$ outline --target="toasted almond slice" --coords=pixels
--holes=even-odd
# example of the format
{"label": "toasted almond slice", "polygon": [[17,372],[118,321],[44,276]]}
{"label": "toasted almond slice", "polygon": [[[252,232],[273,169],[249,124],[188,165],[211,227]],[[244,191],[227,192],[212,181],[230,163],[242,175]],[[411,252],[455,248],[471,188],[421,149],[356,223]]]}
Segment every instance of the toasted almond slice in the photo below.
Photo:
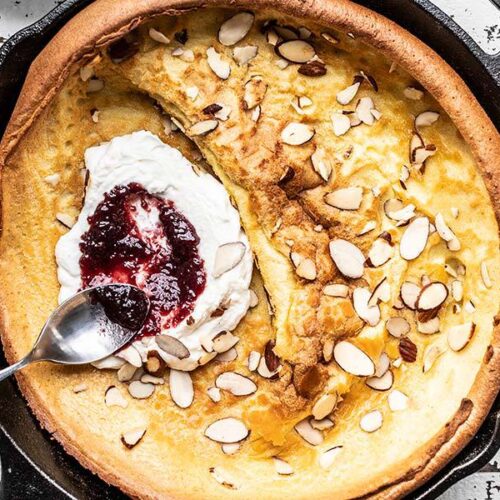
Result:
{"label": "toasted almond slice", "polygon": [[312,281],[316,279],[317,274],[316,265],[312,259],[306,258],[301,260],[301,261],[296,268],[296,272],[298,276],[307,280]]}
{"label": "toasted almond slice", "polygon": [[459,240],[455,237],[447,243],[447,248],[451,251],[458,251],[461,249],[461,245]]}
{"label": "toasted almond slice", "polygon": [[451,283],[451,294],[453,298],[456,302],[460,302],[463,298],[463,285],[462,281],[458,280],[453,280]]}
{"label": "toasted almond slice", "polygon": [[437,282],[432,282],[426,286],[422,288],[416,302],[416,309],[420,311],[426,311],[435,309],[441,306],[448,297],[448,289],[444,283],[435,281]]}
{"label": "toasted almond slice", "polygon": [[319,463],[320,467],[326,470],[332,466],[342,449],[342,446],[335,446],[322,453],[319,457]]}
{"label": "toasted almond slice", "polygon": [[246,251],[246,247],[243,243],[238,241],[224,244],[219,246],[216,252],[214,267],[212,273],[215,278],[217,278],[236,267],[241,261]]}
{"label": "toasted almond slice", "polygon": [[128,363],[126,363],[118,370],[117,375],[117,377],[120,382],[126,382],[131,381],[133,377],[137,370],[137,368],[132,365]]}
{"label": "toasted almond slice", "polygon": [[451,229],[447,225],[441,213],[438,213],[435,218],[435,226],[437,231],[439,235],[444,241],[448,242],[454,239],[455,235]]}
{"label": "toasted almond slice", "polygon": [[149,30],[149,34],[150,38],[159,43],[164,44],[168,44],[170,43],[170,39],[166,37],[163,33],[156,29],[152,27]]}
{"label": "toasted almond slice", "polygon": [[324,341],[323,346],[322,353],[324,361],[327,362],[331,361],[333,354],[334,342],[328,339]]}
{"label": "toasted almond slice", "polygon": [[278,368],[274,370],[270,370],[266,362],[264,357],[261,357],[258,366],[257,371],[259,375],[265,378],[273,378],[277,375],[279,371],[279,366]]}
{"label": "toasted almond slice", "polygon": [[347,285],[341,284],[329,284],[331,285],[326,285],[323,289],[323,293],[328,296],[335,297],[346,298],[349,294],[349,288]]}
{"label": "toasted almond slice", "polygon": [[420,90],[410,86],[410,87],[405,88],[403,92],[405,97],[411,100],[421,100],[424,94],[423,91]]}
{"label": "toasted almond slice", "polygon": [[221,445],[221,448],[224,454],[228,455],[232,455],[239,451],[241,447],[241,443],[227,443]]}
{"label": "toasted almond slice", "polygon": [[435,343],[428,346],[425,350],[423,356],[423,372],[425,373],[429,371],[432,367],[439,356],[443,354],[445,350],[439,343]]}
{"label": "toasted almond slice", "polygon": [[268,29],[266,32],[266,37],[267,43],[268,43],[273,46],[276,46],[279,41],[279,37],[275,30],[273,29]]}
{"label": "toasted almond slice", "polygon": [[470,321],[465,323],[452,327],[448,330],[447,341],[448,339],[448,344],[453,351],[460,351],[468,344],[472,337],[475,331],[476,327],[475,323]]}
{"label": "toasted almond slice", "polygon": [[180,371],[172,369],[171,368],[169,376],[169,388],[171,397],[175,404],[181,408],[187,408],[192,404],[194,397],[194,390],[192,380],[189,372]]}
{"label": "toasted almond slice", "polygon": [[329,244],[329,250],[333,261],[339,270],[344,276],[355,279],[356,278],[360,278],[364,273],[364,265],[365,259],[358,247],[346,240],[342,239],[331,240]]}
{"label": "toasted almond slice", "polygon": [[369,251],[368,256],[368,263],[373,267],[379,267],[383,265],[389,261],[393,255],[394,251],[392,245],[388,241],[383,238],[377,238],[373,243]]}
{"label": "toasted almond slice", "polygon": [[98,369],[108,369],[117,370],[123,366],[126,362],[125,360],[116,356],[112,355],[101,360],[91,363],[91,365]]}
{"label": "toasted almond slice", "polygon": [[124,397],[119,389],[115,386],[109,386],[105,393],[105,403],[107,407],[116,406],[123,408],[126,408],[128,405],[128,401]]}
{"label": "toasted almond slice", "polygon": [[459,214],[459,209],[456,207],[451,207],[451,210],[450,208],[453,217],[456,218],[458,218]]}
{"label": "toasted almond slice", "polygon": [[223,486],[234,490],[238,489],[238,488],[232,480],[228,479],[227,473],[226,472],[221,470],[220,468],[211,467],[210,466],[209,471],[212,476],[217,482]]}
{"label": "toasted almond slice", "polygon": [[376,326],[379,322],[381,317],[380,312],[378,305],[370,306],[368,304],[372,294],[367,288],[358,287],[353,290],[353,305],[355,310],[359,317],[365,321],[368,325],[372,326]]}
{"label": "toasted almond slice", "polygon": [[261,357],[260,353],[256,351],[251,351],[248,357],[247,364],[249,371],[254,371],[258,368]]}
{"label": "toasted almond slice", "polygon": [[310,423],[313,428],[318,430],[321,431],[329,429],[333,427],[334,426],[334,422],[329,418],[324,418],[320,420],[316,420],[313,418],[314,419],[310,419]]}
{"label": "toasted almond slice", "polygon": [[194,86],[191,86],[186,88],[186,94],[193,102],[197,98],[199,94],[199,90],[198,87]]}
{"label": "toasted almond slice", "polygon": [[259,120],[261,113],[261,107],[259,106],[257,106],[252,110],[251,115],[251,120],[255,122],[256,122]]}
{"label": "toasted almond slice", "polygon": [[490,277],[488,268],[487,263],[486,261],[482,261],[481,264],[480,271],[481,269],[481,276],[483,283],[486,288],[491,288],[492,286],[492,282]]}
{"label": "toasted almond slice", "polygon": [[141,382],[146,383],[150,383],[154,385],[163,385],[165,381],[164,378],[154,376],[148,373],[142,375],[140,379]]}
{"label": "toasted almond slice", "polygon": [[215,359],[215,361],[220,362],[230,362],[235,360],[238,356],[237,350],[234,348],[230,348],[230,349],[224,352],[217,355]]}
{"label": "toasted almond slice", "polygon": [[440,116],[438,112],[430,111],[426,111],[424,112],[419,114],[415,119],[414,125],[417,130],[420,127],[426,126],[430,126],[438,120]]}
{"label": "toasted almond slice", "polygon": [[316,53],[314,47],[308,42],[304,40],[286,40],[279,43],[275,46],[275,52],[281,57],[291,63],[302,64],[307,62],[313,58]]}
{"label": "toasted almond slice", "polygon": [[231,69],[230,64],[226,61],[222,59],[221,55],[215,51],[214,47],[209,47],[206,52],[207,56],[207,62],[211,70],[220,78],[225,80],[230,77]]}
{"label": "toasted almond slice", "polygon": [[324,150],[320,148],[316,148],[315,152],[311,156],[311,161],[314,171],[326,182],[328,182],[331,176],[332,172],[332,167],[330,162],[326,158]]}
{"label": "toasted almond slice", "polygon": [[415,214],[415,205],[409,204],[405,206],[398,210],[387,212],[388,217],[393,220],[398,221],[398,225],[404,224],[412,218]]}
{"label": "toasted almond slice", "polygon": [[330,33],[326,32],[322,32],[321,35],[322,39],[323,38],[330,43],[334,44],[335,45],[339,43],[340,41],[339,39],[334,36]]}
{"label": "toasted almond slice", "polygon": [[357,93],[361,83],[358,81],[341,91],[337,93],[336,98],[340,105],[347,105],[353,100]]}
{"label": "toasted almond slice", "polygon": [[218,353],[222,353],[227,351],[233,347],[239,342],[239,338],[235,336],[229,332],[222,332],[215,336],[212,342],[212,346],[214,351]]}
{"label": "toasted almond slice", "polygon": [[153,393],[155,389],[155,385],[148,383],[144,383],[138,380],[134,380],[136,381],[132,381],[128,387],[128,390],[131,396],[136,399],[146,399],[150,397]]}
{"label": "toasted almond slice", "polygon": [[472,314],[475,310],[475,306],[472,302],[471,300],[467,300],[464,305],[464,309],[467,313]]}
{"label": "toasted almond slice", "polygon": [[86,391],[88,389],[88,385],[84,383],[80,383],[73,387],[72,391],[76,394]]}
{"label": "toasted almond slice", "polygon": [[259,301],[259,300],[258,296],[254,290],[250,289],[249,292],[250,298],[249,307],[252,308],[256,307],[258,305]]}
{"label": "toasted almond slice", "polygon": [[235,443],[240,442],[246,438],[249,434],[249,430],[241,420],[233,417],[227,417],[215,421],[206,428],[204,435],[214,441],[221,443]]}
{"label": "toasted almond slice", "polygon": [[221,400],[221,392],[219,388],[215,387],[211,387],[207,389],[207,394],[211,400],[215,403],[220,402]]}
{"label": "toasted almond slice", "polygon": [[130,449],[137,445],[142,439],[146,432],[146,427],[138,427],[122,434],[121,439],[122,442],[126,447]]}
{"label": "toasted almond slice", "polygon": [[333,354],[336,362],[343,370],[353,375],[360,376],[373,376],[375,373],[375,364],[367,354],[358,347],[348,341],[340,341],[335,345]]}
{"label": "toasted almond slice", "polygon": [[416,302],[419,296],[421,289],[418,285],[414,283],[409,281],[404,281],[401,287],[400,295],[403,302],[405,306],[412,310],[416,310]]}
{"label": "toasted almond slice", "polygon": [[205,135],[214,130],[218,127],[218,120],[208,119],[209,120],[204,120],[196,123],[190,127],[187,131],[188,135],[195,136],[201,136]]}
{"label": "toasted almond slice", "polygon": [[400,246],[400,256],[406,260],[415,260],[423,251],[427,243],[429,235],[429,221],[427,217],[423,216],[415,218],[413,221],[412,220],[401,237]]}
{"label": "toasted almond slice", "polygon": [[243,99],[244,109],[249,110],[253,109],[262,102],[266,93],[267,89],[267,83],[265,83],[261,76],[256,75],[251,78],[245,83],[244,91],[244,95]]}
{"label": "toasted almond slice", "polygon": [[236,396],[246,396],[254,393],[257,389],[256,384],[250,379],[238,373],[229,371],[220,374],[216,379],[215,383],[218,388],[229,391]]}
{"label": "toasted almond slice", "polygon": [[391,297],[391,293],[390,284],[385,276],[375,287],[368,301],[368,307],[376,306],[381,302],[388,302]]}
{"label": "toasted almond slice", "polygon": [[315,420],[320,420],[324,418],[331,413],[334,409],[337,403],[337,394],[324,394],[317,400],[312,409],[312,414]]}
{"label": "toasted almond slice", "polygon": [[61,176],[59,173],[55,173],[47,176],[43,179],[46,183],[54,187],[58,184],[61,178]]}
{"label": "toasted almond slice", "polygon": [[90,79],[94,74],[94,69],[92,66],[88,65],[80,68],[79,72],[81,80],[85,82],[86,81]]}
{"label": "toasted almond slice", "polygon": [[399,368],[401,366],[402,362],[403,361],[401,357],[397,357],[392,363],[392,366],[395,368]]}
{"label": "toasted almond slice", "polygon": [[390,408],[393,412],[400,411],[407,409],[409,400],[409,397],[400,391],[398,390],[393,390],[388,396],[388,403]]}
{"label": "toasted almond slice", "polygon": [[175,357],[179,359],[184,359],[190,357],[190,351],[181,341],[176,338],[169,335],[159,335],[155,337],[156,343],[160,349]]}
{"label": "toasted almond slice", "polygon": [[392,386],[394,381],[394,377],[391,370],[387,370],[382,376],[378,377],[370,377],[365,381],[366,385],[375,390],[380,391],[385,391],[389,390]]}
{"label": "toasted almond slice", "polygon": [[378,362],[376,363],[376,367],[375,371],[374,376],[378,378],[383,376],[389,369],[390,367],[391,361],[389,357],[385,351],[380,354]]}
{"label": "toasted almond slice", "polygon": [[417,332],[424,334],[434,334],[439,332],[440,328],[440,321],[438,315],[424,322],[417,321]]}
{"label": "toasted almond slice", "polygon": [[315,133],[314,129],[310,125],[302,123],[295,122],[291,122],[282,130],[281,135],[281,139],[285,144],[292,145],[301,145],[306,143],[311,140]]}
{"label": "toasted almond slice", "polygon": [[[395,198],[390,198],[385,201],[383,206],[385,215],[390,218],[392,219],[393,218],[391,214],[395,212],[398,212],[405,207],[404,206],[403,202],[399,199]],[[398,220],[400,219],[396,219],[394,220]]]}
{"label": "toasted almond slice", "polygon": [[88,80],[87,87],[87,93],[93,93],[98,92],[104,88],[104,83],[102,80],[95,78],[91,78]]}
{"label": "toasted almond slice", "polygon": [[273,460],[276,472],[281,475],[290,475],[294,473],[294,470],[289,463],[282,459],[278,457],[273,457]]}
{"label": "toasted almond slice", "polygon": [[238,65],[242,66],[246,64],[251,60],[256,57],[258,51],[258,47],[253,45],[247,45],[249,46],[237,47],[233,48],[233,57],[238,64]]}
{"label": "toasted almond slice", "polygon": [[243,39],[249,32],[253,24],[255,17],[253,13],[247,12],[239,12],[227,20],[220,26],[218,34],[218,39],[221,44],[225,46],[230,46],[234,45]]}
{"label": "toasted almond slice", "polygon": [[381,428],[383,422],[383,418],[382,413],[378,410],[373,410],[362,417],[360,421],[360,426],[363,431],[370,433],[374,432]]}
{"label": "toasted almond slice", "polygon": [[369,97],[363,97],[358,101],[355,112],[358,118],[364,123],[368,125],[373,125],[375,118],[372,112],[374,109],[374,105],[373,100]]}
{"label": "toasted almond slice", "polygon": [[357,235],[360,236],[364,235],[372,231],[376,228],[377,224],[375,220],[370,220],[365,224],[361,230]]}
{"label": "toasted almond slice", "polygon": [[342,188],[326,194],[324,198],[325,202],[329,205],[342,210],[359,210],[363,196],[363,188],[356,186],[352,187]]}
{"label": "toasted almond slice", "polygon": [[406,319],[402,317],[396,316],[397,317],[392,317],[387,320],[386,324],[386,328],[390,335],[394,337],[399,338],[406,335],[410,332],[410,324]]}
{"label": "toasted almond slice", "polygon": [[75,218],[72,216],[68,214],[60,212],[56,213],[56,220],[62,224],[64,226],[69,229],[71,229],[75,223]]}
{"label": "toasted almond slice", "polygon": [[142,359],[140,354],[136,348],[132,345],[129,346],[121,350],[114,355],[123,359],[129,363],[139,369],[142,365]]}
{"label": "toasted almond slice", "polygon": [[323,437],[322,433],[318,430],[313,428],[308,417],[295,425],[295,429],[298,434],[307,442],[313,446],[320,445],[323,441]]}
{"label": "toasted almond slice", "polygon": [[336,112],[331,115],[331,119],[333,128],[333,131],[336,136],[341,136],[348,132],[351,127],[351,121],[348,115],[345,115],[339,112]]}

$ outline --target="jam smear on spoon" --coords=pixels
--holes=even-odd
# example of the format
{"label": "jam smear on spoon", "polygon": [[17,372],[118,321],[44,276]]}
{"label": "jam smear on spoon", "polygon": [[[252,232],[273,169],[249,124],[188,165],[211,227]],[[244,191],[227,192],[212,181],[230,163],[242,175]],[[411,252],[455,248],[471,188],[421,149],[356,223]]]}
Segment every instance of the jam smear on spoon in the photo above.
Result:
{"label": "jam smear on spoon", "polygon": [[162,329],[174,327],[191,314],[197,298],[204,290],[206,283],[205,264],[198,251],[199,238],[195,229],[186,217],[177,210],[173,202],[151,194],[139,183],[131,183],[125,186],[117,186],[107,193],[92,215],[88,217],[89,229],[82,235],[80,265],[83,288],[109,283],[128,283],[136,286],[145,292],[150,301],[149,313],[136,338],[161,334]]}

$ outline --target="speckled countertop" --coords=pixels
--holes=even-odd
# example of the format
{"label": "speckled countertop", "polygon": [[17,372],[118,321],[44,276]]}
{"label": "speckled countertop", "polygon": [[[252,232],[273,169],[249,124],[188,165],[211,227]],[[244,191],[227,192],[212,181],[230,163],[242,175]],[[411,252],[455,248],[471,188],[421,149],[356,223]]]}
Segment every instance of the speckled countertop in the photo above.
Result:
{"label": "speckled countertop", "polygon": [[[468,33],[485,53],[492,55],[500,54],[500,8],[495,6],[495,1],[500,4],[499,0],[431,0],[434,4],[451,17]],[[460,481],[441,496],[439,500],[500,500],[500,450],[494,459],[480,471]],[[34,22],[54,7],[65,0],[0,0],[0,42],[22,28]],[[10,475],[14,472],[7,467],[3,472]]]}

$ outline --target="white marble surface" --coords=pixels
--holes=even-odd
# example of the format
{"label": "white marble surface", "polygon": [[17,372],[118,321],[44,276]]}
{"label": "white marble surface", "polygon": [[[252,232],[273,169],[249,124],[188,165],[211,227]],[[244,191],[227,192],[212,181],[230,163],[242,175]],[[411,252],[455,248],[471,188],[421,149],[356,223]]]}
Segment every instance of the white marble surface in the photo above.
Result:
{"label": "white marble surface", "polygon": [[[462,28],[466,30],[486,54],[500,54],[500,10],[494,5],[493,0],[432,0],[441,10],[453,18]],[[489,465],[479,472],[462,480],[440,497],[440,500],[500,500],[500,451]],[[34,22],[54,7],[60,4],[63,0],[0,0],[0,37],[7,38],[20,29]]]}

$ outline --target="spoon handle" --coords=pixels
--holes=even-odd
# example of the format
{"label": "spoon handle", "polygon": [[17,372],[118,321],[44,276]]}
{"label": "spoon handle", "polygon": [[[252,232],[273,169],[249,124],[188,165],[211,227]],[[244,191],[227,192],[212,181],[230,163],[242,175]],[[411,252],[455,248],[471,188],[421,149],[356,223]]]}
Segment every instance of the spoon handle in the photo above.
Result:
{"label": "spoon handle", "polygon": [[14,364],[7,367],[1,370],[0,371],[0,381],[4,380],[5,379],[16,372],[18,370],[29,364],[32,360],[31,355],[31,353],[26,356]]}

